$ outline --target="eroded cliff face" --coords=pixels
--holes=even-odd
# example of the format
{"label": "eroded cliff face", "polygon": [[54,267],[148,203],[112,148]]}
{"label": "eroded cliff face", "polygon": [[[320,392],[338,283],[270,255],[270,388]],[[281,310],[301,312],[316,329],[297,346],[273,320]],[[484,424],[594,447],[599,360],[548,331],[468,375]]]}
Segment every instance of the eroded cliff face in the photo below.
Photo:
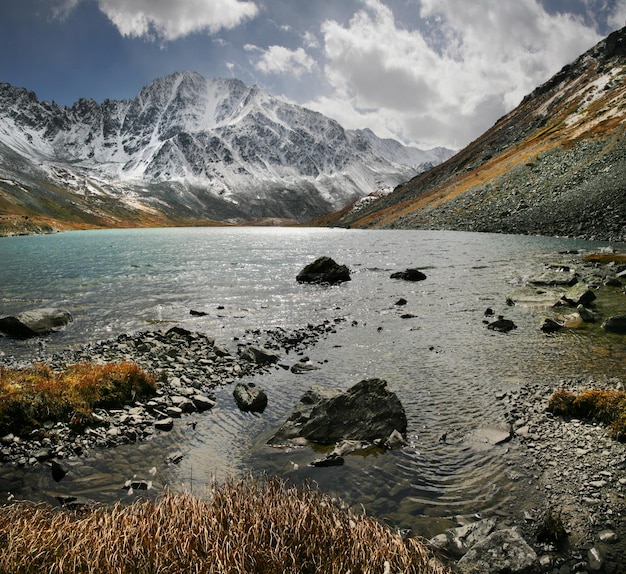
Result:
{"label": "eroded cliff face", "polygon": [[488,131],[448,161],[398,187],[393,193],[356,209],[348,209],[326,221],[332,224],[359,227],[450,229],[496,232],[574,236],[619,241],[626,241],[626,143],[624,139],[626,104],[626,28],[613,33],[526,97],[517,108],[502,118]]}

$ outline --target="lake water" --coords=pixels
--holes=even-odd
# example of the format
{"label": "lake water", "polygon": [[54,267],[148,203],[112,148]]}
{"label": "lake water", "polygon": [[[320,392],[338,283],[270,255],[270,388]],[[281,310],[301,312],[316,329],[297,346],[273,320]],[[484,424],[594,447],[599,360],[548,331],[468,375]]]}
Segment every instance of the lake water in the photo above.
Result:
{"label": "lake water", "polygon": [[[427,231],[383,231],[265,228],[185,228],[179,229],[87,231],[44,236],[0,238],[0,316],[38,307],[60,306],[69,309],[76,318],[66,331],[46,338],[46,353],[131,332],[168,328],[175,325],[210,334],[227,347],[236,349],[233,339],[248,329],[280,327],[296,329],[339,317],[347,319],[306,353],[321,369],[300,376],[279,368],[254,380],[269,394],[269,406],[261,416],[239,412],[232,399],[232,388],[219,389],[217,406],[210,412],[192,417],[195,429],[181,421],[174,430],[145,443],[97,452],[88,458],[67,461],[72,471],[61,483],[54,483],[45,467],[18,471],[0,467],[0,491],[33,497],[74,494],[108,502],[126,496],[120,486],[132,476],[153,480],[156,493],[165,485],[201,492],[213,479],[265,471],[295,480],[311,479],[352,505],[363,505],[369,513],[427,535],[443,530],[457,515],[500,512],[516,504],[533,479],[519,481],[516,441],[486,450],[463,440],[473,428],[504,421],[505,407],[496,394],[516,389],[525,382],[620,373],[625,357],[623,338],[600,337],[598,326],[547,336],[539,331],[540,310],[506,306],[505,295],[563,250],[597,248],[605,244],[551,238]],[[308,387],[319,384],[346,389],[367,376],[384,378],[407,410],[410,446],[400,451],[348,457],[343,467],[315,469],[306,464],[320,454],[304,448],[284,452],[264,445]],[[300,285],[294,279],[302,267],[324,254],[352,269],[352,281],[335,287]],[[40,351],[37,341],[18,342],[0,338],[0,354],[30,361]],[[484,312],[488,307],[514,321],[519,328],[507,335],[486,330]],[[389,279],[391,272],[417,266],[428,276],[424,282],[410,283]],[[175,449],[185,454],[179,465],[167,465],[164,458]],[[191,317],[190,309],[207,312],[205,317]],[[403,308],[393,305],[401,296],[409,302]],[[291,364],[299,358],[286,356],[283,361]],[[447,432],[447,443],[438,441]]]}

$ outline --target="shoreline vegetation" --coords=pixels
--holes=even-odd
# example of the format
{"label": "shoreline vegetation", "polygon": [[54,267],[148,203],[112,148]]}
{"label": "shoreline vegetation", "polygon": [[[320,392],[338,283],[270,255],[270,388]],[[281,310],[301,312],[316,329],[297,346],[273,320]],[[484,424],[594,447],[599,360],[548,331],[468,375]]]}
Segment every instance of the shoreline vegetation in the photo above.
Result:
{"label": "shoreline vegetation", "polygon": [[74,364],[61,372],[54,372],[48,365],[36,364],[29,368],[15,369],[0,366],[0,437],[12,433],[23,437],[47,423],[67,422],[74,431],[80,431],[94,423],[95,408],[112,409],[121,408],[132,401],[155,394],[157,390],[155,377],[131,362],[98,365],[89,363]]}
{"label": "shoreline vegetation", "polygon": [[411,537],[405,539],[373,518],[352,513],[329,496],[321,493],[310,486],[296,487],[277,479],[248,478],[213,486],[206,499],[188,493],[176,494],[166,493],[156,501],[138,501],[130,505],[96,506],[74,510],[24,502],[0,507],[0,573],[27,574],[42,572],[75,572],[101,574],[124,572],[158,573],[163,574],[183,572],[250,573],[365,573],[448,574],[449,570],[433,558],[425,543]]}

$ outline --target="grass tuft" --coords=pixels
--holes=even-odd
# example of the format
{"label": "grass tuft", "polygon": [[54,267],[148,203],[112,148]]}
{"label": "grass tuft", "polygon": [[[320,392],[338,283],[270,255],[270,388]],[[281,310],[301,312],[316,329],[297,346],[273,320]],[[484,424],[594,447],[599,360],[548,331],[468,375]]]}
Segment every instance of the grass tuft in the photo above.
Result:
{"label": "grass tuft", "polygon": [[120,408],[137,397],[153,395],[156,391],[156,382],[153,376],[145,372],[136,364],[129,362],[95,365],[88,363],[75,364],[59,374],[43,364],[24,369],[12,369],[0,367],[0,436],[9,433],[24,434],[42,426],[46,422],[69,422],[80,429],[91,422],[94,408]]}
{"label": "grass tuft", "polygon": [[618,264],[622,263],[626,263],[626,254],[612,253],[593,253],[584,257],[584,262],[604,264],[614,263]]}
{"label": "grass tuft", "polygon": [[16,503],[0,508],[0,573],[26,574],[43,572],[100,574],[130,572],[169,574],[182,572],[284,574],[399,572],[410,574],[446,574],[450,571],[434,559],[423,543],[413,537],[407,539],[370,517],[354,514],[340,507],[328,496],[307,486],[289,486],[279,479],[256,480],[250,477],[214,487],[207,501],[187,493],[177,494],[166,493],[156,501],[139,501],[131,505],[99,506],[78,512],[25,502]]}
{"label": "grass tuft", "polygon": [[613,438],[622,442],[626,442],[626,395],[625,391],[609,390],[587,390],[577,394],[565,389],[560,389],[551,396],[548,405],[548,410],[553,414],[591,420],[608,425],[608,434]]}
{"label": "grass tuft", "polygon": [[552,544],[559,549],[563,548],[567,542],[568,535],[561,516],[559,512],[551,508],[548,508],[539,523],[537,531],[537,541],[543,543],[548,543]]}

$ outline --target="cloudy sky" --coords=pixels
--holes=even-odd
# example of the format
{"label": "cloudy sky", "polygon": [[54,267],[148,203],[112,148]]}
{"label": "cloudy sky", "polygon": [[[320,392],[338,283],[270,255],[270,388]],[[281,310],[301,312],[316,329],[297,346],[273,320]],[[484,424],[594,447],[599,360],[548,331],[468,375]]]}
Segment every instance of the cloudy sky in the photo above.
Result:
{"label": "cloudy sky", "polygon": [[147,82],[175,71],[194,70],[208,77],[235,77],[290,101],[326,113],[348,128],[372,128],[378,135],[425,147],[441,145],[459,149],[481,134],[536,87],[612,31],[626,25],[626,0],[0,0],[0,81],[34,90],[39,98],[69,106],[82,96],[97,100],[133,98]]}

